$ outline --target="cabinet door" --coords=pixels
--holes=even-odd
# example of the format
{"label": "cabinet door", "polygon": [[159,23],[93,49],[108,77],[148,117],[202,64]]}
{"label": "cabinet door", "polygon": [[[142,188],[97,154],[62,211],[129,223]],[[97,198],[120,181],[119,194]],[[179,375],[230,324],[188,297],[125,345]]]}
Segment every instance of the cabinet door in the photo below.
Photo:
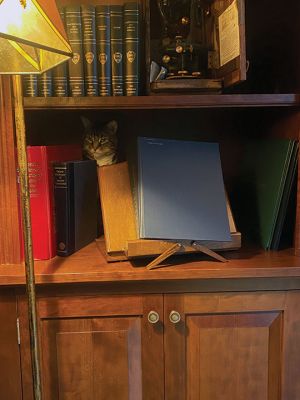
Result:
{"label": "cabinet door", "polygon": [[[163,383],[164,372],[163,361],[163,336],[162,325],[160,321],[154,324],[148,322],[148,313],[152,310],[156,311],[162,318],[162,296],[142,296],[138,295],[126,296],[115,296],[93,296],[39,297],[38,302],[39,328],[41,351],[43,400],[51,400],[128,400],[158,400],[163,399],[164,388]],[[28,333],[27,324],[22,322],[21,332],[22,338],[22,365],[25,399],[31,399],[32,393],[31,389],[30,364],[28,348]],[[21,301],[20,308],[25,312],[25,303]]]}
{"label": "cabinet door", "polygon": [[[166,400],[241,400],[292,400],[300,398],[300,307],[300,292],[281,292],[261,293],[254,293],[166,295],[165,311]],[[175,322],[181,317],[178,323],[168,321],[171,311]]]}
{"label": "cabinet door", "polygon": [[1,326],[0,331],[0,399],[15,400],[20,400],[22,397],[21,382],[21,373],[17,328],[17,310],[16,299],[14,295],[8,291],[1,289],[0,300],[0,322]]}

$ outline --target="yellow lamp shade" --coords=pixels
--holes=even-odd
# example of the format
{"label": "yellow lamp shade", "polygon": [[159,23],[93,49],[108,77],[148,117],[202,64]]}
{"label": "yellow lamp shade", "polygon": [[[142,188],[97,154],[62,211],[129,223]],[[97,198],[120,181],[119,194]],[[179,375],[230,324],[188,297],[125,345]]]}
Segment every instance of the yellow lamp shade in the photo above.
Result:
{"label": "yellow lamp shade", "polygon": [[56,5],[55,0],[0,0],[0,74],[40,74],[56,66],[69,59],[72,55],[72,51],[67,39],[66,33]]}

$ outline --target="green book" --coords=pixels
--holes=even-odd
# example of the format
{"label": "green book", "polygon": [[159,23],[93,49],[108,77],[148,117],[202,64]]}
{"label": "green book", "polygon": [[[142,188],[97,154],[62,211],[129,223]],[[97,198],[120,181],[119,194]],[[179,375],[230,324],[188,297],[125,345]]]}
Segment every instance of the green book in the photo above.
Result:
{"label": "green book", "polygon": [[[293,234],[294,223],[291,223],[291,221],[295,221],[295,215],[292,214],[295,210],[295,197],[296,175],[298,163],[298,143],[295,143],[292,154],[290,163],[290,167],[286,179],[282,199],[279,210],[276,223],[273,237],[272,242],[270,248],[272,250],[278,250],[281,245],[288,242],[292,243],[291,238]],[[293,219],[288,219],[291,214],[293,215]],[[284,230],[284,226],[290,228]]]}
{"label": "green book", "polygon": [[246,146],[239,189],[241,207],[239,207],[239,211],[243,226],[241,230],[245,229],[253,238],[258,239],[264,249],[269,250],[271,247],[285,190],[287,177],[291,168],[293,168],[291,161],[296,143],[294,140],[280,139],[263,139],[249,142]]}

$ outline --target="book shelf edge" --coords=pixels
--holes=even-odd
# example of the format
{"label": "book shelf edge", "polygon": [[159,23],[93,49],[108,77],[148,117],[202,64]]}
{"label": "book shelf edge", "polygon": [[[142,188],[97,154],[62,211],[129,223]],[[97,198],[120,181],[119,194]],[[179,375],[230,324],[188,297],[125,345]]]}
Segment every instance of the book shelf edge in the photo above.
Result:
{"label": "book shelf edge", "polygon": [[47,98],[35,97],[24,97],[24,104],[25,110],[77,109],[161,109],[194,108],[211,108],[234,107],[291,107],[300,105],[300,95],[294,94],[222,94],[216,95],[212,94],[206,95],[177,95],[164,95],[136,96],[128,97],[124,96],[116,97],[51,97]]}

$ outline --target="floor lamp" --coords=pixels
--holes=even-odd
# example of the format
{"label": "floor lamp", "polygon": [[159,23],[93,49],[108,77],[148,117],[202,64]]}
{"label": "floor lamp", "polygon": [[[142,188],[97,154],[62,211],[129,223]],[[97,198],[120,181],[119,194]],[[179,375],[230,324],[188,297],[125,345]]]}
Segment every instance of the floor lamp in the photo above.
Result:
{"label": "floor lamp", "polygon": [[34,399],[41,400],[41,378],[37,324],[34,269],[34,263],[32,247],[29,186],[27,162],[25,126],[21,74],[40,74],[66,61],[73,55],[56,5],[55,0],[0,0],[0,74],[12,74],[14,98],[14,106],[17,152],[20,186],[20,193],[23,227],[26,279],[26,287],[28,302],[28,311],[30,338]]}

